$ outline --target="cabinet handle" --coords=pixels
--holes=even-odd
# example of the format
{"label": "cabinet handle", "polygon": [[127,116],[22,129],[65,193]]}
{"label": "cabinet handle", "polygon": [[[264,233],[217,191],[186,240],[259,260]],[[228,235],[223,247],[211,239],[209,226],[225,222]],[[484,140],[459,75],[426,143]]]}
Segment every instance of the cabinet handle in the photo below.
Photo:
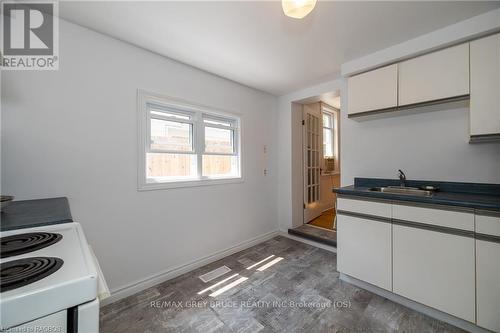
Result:
{"label": "cabinet handle", "polygon": [[391,223],[391,218],[382,217],[378,216],[360,213],[358,213],[347,211],[341,210],[337,210],[337,215],[342,215],[354,217],[365,219],[373,220],[375,221],[387,223]]}
{"label": "cabinet handle", "polygon": [[476,233],[475,235],[475,239],[489,242],[500,243],[500,236],[490,235],[486,234]]}
{"label": "cabinet handle", "polygon": [[415,228],[444,233],[460,236],[469,237],[474,238],[474,231],[465,230],[453,228],[434,225],[416,222],[396,219],[393,219],[393,224],[409,227]]}

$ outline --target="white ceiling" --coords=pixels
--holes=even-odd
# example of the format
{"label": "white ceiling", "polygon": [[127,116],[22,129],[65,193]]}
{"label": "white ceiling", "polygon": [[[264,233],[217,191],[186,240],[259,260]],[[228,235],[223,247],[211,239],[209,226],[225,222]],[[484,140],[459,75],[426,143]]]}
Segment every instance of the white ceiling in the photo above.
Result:
{"label": "white ceiling", "polygon": [[342,63],[482,13],[500,6],[500,2],[460,1],[424,2],[319,2],[313,12],[302,21],[284,17],[280,1],[198,2],[147,2],[141,1],[111,2],[60,2],[60,16],[68,20],[128,42],[168,57],[243,84],[278,96],[307,86],[338,77]]}

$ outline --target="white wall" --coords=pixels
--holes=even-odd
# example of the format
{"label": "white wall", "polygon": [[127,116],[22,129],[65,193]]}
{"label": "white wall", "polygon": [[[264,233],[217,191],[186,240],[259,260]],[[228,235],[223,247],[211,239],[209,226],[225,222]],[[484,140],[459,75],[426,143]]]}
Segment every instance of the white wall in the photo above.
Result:
{"label": "white wall", "polygon": [[[277,98],[165,58],[75,25],[62,21],[60,27],[60,71],[45,71],[3,72],[2,80],[2,193],[14,195],[18,199],[65,196],[69,198],[74,219],[82,224],[88,239],[99,259],[111,289],[115,290],[277,229],[276,115]],[[187,100],[196,103],[241,113],[243,119],[244,183],[179,189],[137,192],[137,131],[136,96],[138,88]],[[264,159],[263,145],[268,145],[268,177],[263,176]]]}
{"label": "white wall", "polygon": [[462,106],[450,105],[438,111],[426,112],[429,108],[421,108],[410,114],[359,122],[347,118],[344,113],[342,156],[342,184],[351,184],[354,177],[396,178],[398,169],[404,170],[408,179],[439,180],[446,181],[469,182],[500,183],[500,143],[469,144],[469,110],[468,105]]}

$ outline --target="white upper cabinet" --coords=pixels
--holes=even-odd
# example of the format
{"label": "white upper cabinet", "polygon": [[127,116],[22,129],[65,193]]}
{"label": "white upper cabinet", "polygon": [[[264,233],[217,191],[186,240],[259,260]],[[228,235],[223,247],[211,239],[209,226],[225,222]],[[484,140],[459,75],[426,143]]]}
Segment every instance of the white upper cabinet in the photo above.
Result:
{"label": "white upper cabinet", "polygon": [[432,101],[467,95],[469,94],[469,44],[466,43],[428,54],[399,63],[399,106]]}
{"label": "white upper cabinet", "polygon": [[397,64],[388,66],[348,78],[348,113],[349,115],[363,112],[397,107],[397,77],[398,73]]}
{"label": "white upper cabinet", "polygon": [[470,80],[471,89],[470,104],[470,134],[474,140],[474,136],[495,135],[500,135],[500,34],[487,37],[470,42],[470,69],[471,73]]}

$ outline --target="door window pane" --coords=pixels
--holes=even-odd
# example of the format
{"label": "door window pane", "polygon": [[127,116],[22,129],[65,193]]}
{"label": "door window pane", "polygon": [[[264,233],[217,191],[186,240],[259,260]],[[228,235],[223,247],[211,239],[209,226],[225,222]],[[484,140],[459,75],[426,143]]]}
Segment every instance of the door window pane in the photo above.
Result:
{"label": "door window pane", "polygon": [[206,126],[205,129],[205,152],[210,153],[216,153],[233,154],[233,130],[210,127]]}
{"label": "door window pane", "polygon": [[156,119],[152,118],[151,121],[151,149],[174,151],[193,151],[192,138],[192,124]]}

